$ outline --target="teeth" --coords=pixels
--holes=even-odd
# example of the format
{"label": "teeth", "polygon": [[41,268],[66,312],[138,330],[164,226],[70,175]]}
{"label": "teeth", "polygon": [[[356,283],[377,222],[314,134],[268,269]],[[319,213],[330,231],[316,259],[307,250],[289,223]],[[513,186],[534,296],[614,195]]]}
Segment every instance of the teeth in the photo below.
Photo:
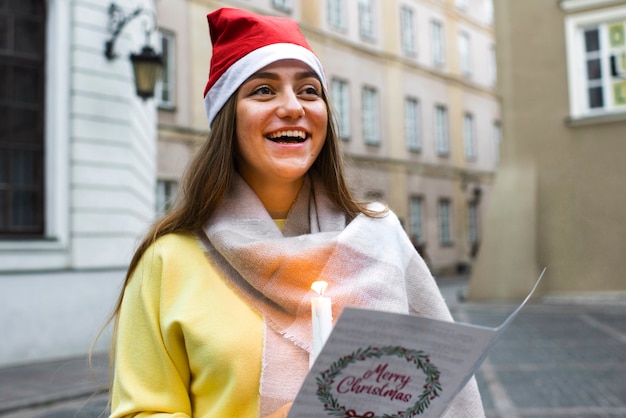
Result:
{"label": "teeth", "polygon": [[287,130],[289,131],[281,131],[273,133],[269,135],[270,139],[276,139],[282,137],[290,137],[294,138],[305,139],[306,137],[306,133],[301,131],[291,130]]}

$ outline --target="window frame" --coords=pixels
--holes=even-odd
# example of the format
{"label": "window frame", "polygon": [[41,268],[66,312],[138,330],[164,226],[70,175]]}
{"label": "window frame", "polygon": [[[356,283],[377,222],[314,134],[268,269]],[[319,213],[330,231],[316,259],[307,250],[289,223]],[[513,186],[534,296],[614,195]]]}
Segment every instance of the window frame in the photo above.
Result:
{"label": "window frame", "polygon": [[[47,78],[45,86],[44,160],[45,184],[45,209],[44,233],[42,237],[26,240],[0,240],[0,261],[10,263],[12,258],[10,254],[15,251],[37,251],[39,255],[50,261],[48,265],[61,267],[67,265],[62,252],[67,249],[69,241],[69,204],[70,200],[69,181],[69,120],[70,84],[71,70],[70,66],[71,8],[69,2],[53,1],[47,3],[45,72]],[[7,251],[7,256],[3,255],[2,251]]]}
{"label": "window frame", "polygon": [[472,74],[471,46],[471,41],[470,34],[462,29],[458,34],[459,63],[459,66],[461,74],[466,77],[470,77]]}
{"label": "window frame", "polygon": [[[585,31],[595,27],[604,27],[615,22],[622,22],[626,29],[626,6],[618,6],[605,9],[565,16],[565,31],[567,58],[567,66],[570,120],[584,119],[612,115],[626,115],[626,105],[617,105],[613,103],[614,95],[613,89],[617,83],[622,85],[622,91],[626,91],[626,79],[621,81],[614,81],[610,73],[610,48],[605,44],[606,34],[600,34],[600,45],[599,56],[601,60],[601,83],[604,95],[602,107],[592,108],[589,103],[589,98],[586,60],[587,54],[584,35]],[[626,45],[624,45],[623,53],[626,54]]]}
{"label": "window frame", "polygon": [[179,188],[179,184],[178,180],[157,178],[156,184],[155,201],[155,213],[161,215],[168,213],[175,202]]}
{"label": "window frame", "polygon": [[422,151],[422,128],[421,107],[421,103],[417,97],[407,96],[404,101],[404,123],[405,143],[409,151],[418,153]]}
{"label": "window frame", "polygon": [[502,133],[502,127],[500,121],[494,121],[492,128],[493,139],[494,153],[494,163],[497,164],[500,162],[501,155]]}
{"label": "window frame", "polygon": [[380,111],[378,90],[374,87],[370,86],[362,86],[362,117],[363,135],[364,143],[369,146],[379,146],[381,143],[380,128]]}
{"label": "window frame", "polygon": [[[159,42],[161,46],[161,52],[163,59],[163,66],[161,74],[155,87],[155,96],[158,108],[166,110],[172,110],[176,108],[176,34],[166,29],[158,29]],[[163,94],[166,90],[170,100],[163,100]],[[167,44],[167,50],[163,51],[163,46],[164,40]],[[168,84],[164,83],[164,76],[167,75]]]}
{"label": "window frame", "polygon": [[448,110],[446,106],[438,103],[435,107],[435,123],[434,127],[435,141],[435,148],[436,152],[439,157],[448,157],[450,154],[449,122]]}
{"label": "window frame", "polygon": [[453,246],[452,233],[452,228],[451,209],[452,203],[451,199],[447,198],[440,198],[437,203],[438,228],[439,236],[439,242],[441,247],[448,247]]}
{"label": "window frame", "polygon": [[415,237],[418,244],[425,243],[424,228],[424,198],[419,195],[413,195],[409,197],[409,222],[410,234]]}
{"label": "window frame", "polygon": [[401,42],[402,51],[409,56],[413,56],[417,55],[416,29],[415,26],[415,16],[414,9],[406,5],[402,5],[400,9],[400,20]]}
{"label": "window frame", "polygon": [[[41,239],[45,236],[47,220],[46,214],[47,202],[46,172],[47,164],[46,124],[47,98],[48,19],[46,5],[42,1],[39,15],[8,10],[2,14],[15,23],[2,27],[7,31],[13,30],[12,34],[6,33],[6,49],[2,50],[2,65],[6,71],[2,72],[3,96],[1,100],[5,108],[2,113],[8,134],[1,139],[3,143],[0,156],[0,179],[4,179],[0,186],[0,191],[4,196],[0,201],[0,241]],[[31,43],[19,45],[20,37],[18,31],[25,28],[17,24],[26,20],[40,29],[38,38],[30,38]],[[29,89],[31,97],[23,96],[22,86]],[[29,222],[21,222],[20,217],[29,219]],[[23,207],[19,202],[23,200]]]}
{"label": "window frame", "polygon": [[430,21],[431,47],[433,64],[438,67],[442,67],[446,64],[445,53],[445,40],[444,27],[442,22],[438,20],[434,19]]}
{"label": "window frame", "polygon": [[370,42],[375,41],[376,38],[375,29],[374,0],[358,0],[358,11],[359,33],[361,39]]}
{"label": "window frame", "polygon": [[330,85],[330,93],[332,102],[334,106],[337,125],[339,135],[342,140],[347,141],[351,138],[351,125],[350,86],[348,81],[344,79],[336,77],[332,77]]}
{"label": "window frame", "polygon": [[464,145],[465,157],[467,161],[474,161],[477,159],[476,140],[476,134],[475,119],[474,115],[470,112],[465,112],[463,116],[463,137]]}
{"label": "window frame", "polygon": [[479,241],[479,203],[475,200],[468,201],[467,210],[468,239],[469,244],[472,245],[477,244]]}
{"label": "window frame", "polygon": [[289,13],[293,11],[293,0],[272,0],[272,6],[276,9],[285,12]]}
{"label": "window frame", "polygon": [[346,5],[345,0],[328,0],[327,5],[327,21],[330,28],[341,31],[345,31],[347,27]]}

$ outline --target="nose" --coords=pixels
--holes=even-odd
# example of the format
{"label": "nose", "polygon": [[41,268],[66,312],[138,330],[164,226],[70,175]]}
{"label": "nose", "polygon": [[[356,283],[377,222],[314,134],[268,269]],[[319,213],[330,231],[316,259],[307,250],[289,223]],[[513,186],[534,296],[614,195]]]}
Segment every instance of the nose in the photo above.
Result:
{"label": "nose", "polygon": [[286,89],[281,95],[281,101],[277,110],[277,115],[281,118],[291,118],[296,119],[301,117],[305,114],[304,108],[302,104],[298,98],[296,92],[290,89]]}

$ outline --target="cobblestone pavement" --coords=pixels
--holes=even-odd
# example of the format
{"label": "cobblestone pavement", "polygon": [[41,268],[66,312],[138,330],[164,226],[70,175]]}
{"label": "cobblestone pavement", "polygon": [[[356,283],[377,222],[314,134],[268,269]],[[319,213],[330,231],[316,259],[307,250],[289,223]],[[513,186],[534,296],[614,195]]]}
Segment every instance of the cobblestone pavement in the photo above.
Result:
{"label": "cobblestone pavement", "polygon": [[[626,417],[626,302],[622,301],[595,301],[591,303],[547,302],[532,303],[526,306],[494,346],[476,375],[483,398],[487,417],[502,418],[535,417],[562,417],[575,418]],[[84,359],[74,359],[38,365],[0,369],[0,418],[94,418],[107,416],[107,396],[101,389],[106,386],[107,368],[103,359],[99,359],[90,375]],[[514,305],[459,303],[456,296],[463,293],[463,282],[441,281],[442,290],[457,321],[492,327],[499,325],[515,309]]]}
{"label": "cobblestone pavement", "polygon": [[[626,301],[622,300],[589,300],[584,303],[569,301],[532,303],[524,307],[491,350],[487,358],[476,374],[487,416],[501,418],[536,417],[596,418],[603,417],[626,417]],[[444,291],[456,321],[493,327],[499,326],[514,309],[514,305],[458,303],[451,294],[452,287]]]}

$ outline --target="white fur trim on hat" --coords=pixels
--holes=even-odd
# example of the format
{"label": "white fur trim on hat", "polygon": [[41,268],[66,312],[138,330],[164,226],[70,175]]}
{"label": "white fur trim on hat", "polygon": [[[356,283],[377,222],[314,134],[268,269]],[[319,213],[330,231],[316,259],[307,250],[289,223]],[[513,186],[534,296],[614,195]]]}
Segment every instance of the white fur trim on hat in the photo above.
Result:
{"label": "white fur trim on hat", "polygon": [[227,101],[249,77],[259,70],[268,65],[279,60],[290,59],[298,60],[308,65],[317,75],[324,86],[326,86],[326,78],[320,61],[311,51],[299,45],[287,43],[277,43],[268,45],[255,50],[246,55],[231,65],[228,69],[216,82],[209,90],[205,97],[205,108],[210,127],[215,117]]}

